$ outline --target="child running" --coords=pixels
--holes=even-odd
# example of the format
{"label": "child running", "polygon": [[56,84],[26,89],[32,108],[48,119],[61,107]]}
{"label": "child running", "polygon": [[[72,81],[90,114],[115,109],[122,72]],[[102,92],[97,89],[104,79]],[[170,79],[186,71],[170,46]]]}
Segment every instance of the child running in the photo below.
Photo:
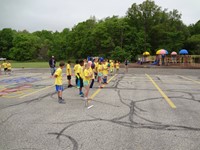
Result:
{"label": "child running", "polygon": [[68,83],[68,88],[69,88],[73,87],[71,83],[71,77],[72,73],[71,68],[71,61],[68,61],[67,68],[66,66],[66,71]]}
{"label": "child running", "polygon": [[54,74],[55,80],[55,85],[58,96],[58,102],[61,104],[65,104],[65,102],[63,98],[62,97],[63,88],[62,81],[62,69],[64,68],[65,64],[64,62],[60,62],[59,67]]}

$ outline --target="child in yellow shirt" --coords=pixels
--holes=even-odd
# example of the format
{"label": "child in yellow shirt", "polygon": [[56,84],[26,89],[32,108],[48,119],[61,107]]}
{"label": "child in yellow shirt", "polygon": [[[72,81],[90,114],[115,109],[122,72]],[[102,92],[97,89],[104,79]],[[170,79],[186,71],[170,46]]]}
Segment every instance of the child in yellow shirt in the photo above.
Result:
{"label": "child in yellow shirt", "polygon": [[115,64],[116,72],[117,74],[119,70],[119,65],[120,65],[118,61],[117,60]]}
{"label": "child in yellow shirt", "polygon": [[111,61],[110,65],[110,69],[111,77],[113,75],[114,69],[114,65],[113,61]]}
{"label": "child in yellow shirt", "polygon": [[71,83],[71,77],[72,73],[71,68],[71,61],[68,61],[68,63],[66,67],[66,71],[68,83],[68,88],[69,88],[73,87]]}
{"label": "child in yellow shirt", "polygon": [[62,93],[64,89],[63,90],[62,79],[62,69],[64,68],[65,64],[64,62],[60,62],[59,67],[54,74],[55,80],[55,86],[58,96],[58,102],[62,104],[64,104],[65,103],[63,98],[62,97]]}
{"label": "child in yellow shirt", "polygon": [[77,87],[78,88],[79,88],[77,84],[78,84],[78,78],[77,74],[79,66],[79,62],[80,61],[76,60],[76,64],[74,66],[74,72],[75,76],[76,80],[75,78],[75,83]]}
{"label": "child in yellow shirt", "polygon": [[94,71],[95,75],[95,79],[97,79],[98,75],[98,68],[99,62],[98,64],[98,59],[95,59],[94,63],[95,67]]}
{"label": "child in yellow shirt", "polygon": [[7,63],[4,59],[4,63],[3,61],[2,65],[4,69],[5,75],[7,71]]}
{"label": "child in yellow shirt", "polygon": [[87,107],[88,105],[88,101],[89,101],[88,97],[90,86],[90,81],[93,75],[93,73],[92,73],[90,68],[90,64],[86,63],[88,64],[85,64],[85,67],[83,73],[84,74],[83,83],[85,88],[85,92],[84,96],[85,94],[85,98],[84,98],[86,103],[85,103]]}
{"label": "child in yellow shirt", "polygon": [[84,97],[84,95],[82,91],[83,85],[83,76],[84,78],[83,74],[84,62],[83,60],[80,60],[78,67],[78,69],[76,73],[76,77],[78,78],[77,85],[78,89],[79,87],[79,95],[82,97]]}
{"label": "child in yellow shirt", "polygon": [[108,63],[104,60],[102,65],[103,73],[103,83],[106,84],[107,84],[108,68]]}

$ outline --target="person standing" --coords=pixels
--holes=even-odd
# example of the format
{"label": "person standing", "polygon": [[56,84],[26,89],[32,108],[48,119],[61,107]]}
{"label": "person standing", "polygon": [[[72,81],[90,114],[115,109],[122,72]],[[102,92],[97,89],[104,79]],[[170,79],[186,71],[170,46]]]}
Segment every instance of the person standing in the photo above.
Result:
{"label": "person standing", "polygon": [[54,56],[51,56],[53,57],[49,60],[49,64],[51,71],[51,75],[53,76],[56,70],[56,62]]}
{"label": "person standing", "polygon": [[79,60],[76,60],[76,64],[74,66],[74,73],[76,78],[75,81],[76,86],[78,87],[78,76],[77,75],[78,69],[80,65],[79,64]]}
{"label": "person standing", "polygon": [[2,65],[4,69],[4,73],[6,74],[7,70],[7,63],[4,59],[4,63],[3,61]]}
{"label": "person standing", "polygon": [[66,71],[68,83],[68,88],[69,88],[73,87],[71,83],[71,77],[72,73],[71,68],[71,61],[68,61],[66,68]]}
{"label": "person standing", "polygon": [[[92,88],[94,84],[94,79],[95,79],[95,64],[90,61],[88,62],[90,66],[90,71],[92,73],[92,77],[91,78],[90,88]],[[90,62],[90,63],[89,63]]]}
{"label": "person standing", "polygon": [[10,76],[11,72],[12,67],[10,62],[8,60],[7,62],[7,71]]}
{"label": "person standing", "polygon": [[118,61],[117,60],[115,64],[116,72],[117,74],[119,71],[119,69],[120,65]]}
{"label": "person standing", "polygon": [[111,61],[110,65],[110,69],[111,77],[113,75],[114,69],[114,64],[112,60]]}
{"label": "person standing", "polygon": [[108,76],[108,65],[107,61],[103,60],[102,69],[103,67],[103,84],[107,84]]}
{"label": "person standing", "polygon": [[62,93],[64,89],[63,90],[62,77],[62,69],[64,68],[65,64],[64,62],[60,62],[59,67],[55,72],[53,76],[55,77],[55,86],[58,96],[58,102],[62,104],[66,103],[65,102],[63,98],[62,97]]}
{"label": "person standing", "polygon": [[84,74],[83,73],[84,65],[84,61],[82,60],[80,60],[78,69],[76,73],[77,79],[78,77],[77,85],[79,89],[79,95],[82,97],[84,97],[84,93],[82,92],[83,84],[83,80]]}
{"label": "person standing", "polygon": [[[96,80],[98,76],[98,68],[99,62],[98,64],[98,59],[96,58],[94,62],[95,67],[94,71],[95,75],[95,78]],[[97,81],[98,81],[99,80],[97,80]]]}
{"label": "person standing", "polygon": [[104,87],[100,84],[102,84],[102,80],[103,72],[102,62],[100,61],[97,69],[98,71],[98,76],[99,88],[103,88]]}
{"label": "person standing", "polygon": [[88,98],[90,87],[90,81],[93,75],[93,72],[90,72],[93,70],[90,69],[91,67],[89,63],[87,65],[86,63],[84,68],[83,75],[83,83],[85,90],[84,98],[85,100],[85,106],[88,106],[89,102],[90,99]]}
{"label": "person standing", "polygon": [[125,65],[125,71],[127,74],[128,70],[128,65],[129,61],[126,59],[124,63]]}

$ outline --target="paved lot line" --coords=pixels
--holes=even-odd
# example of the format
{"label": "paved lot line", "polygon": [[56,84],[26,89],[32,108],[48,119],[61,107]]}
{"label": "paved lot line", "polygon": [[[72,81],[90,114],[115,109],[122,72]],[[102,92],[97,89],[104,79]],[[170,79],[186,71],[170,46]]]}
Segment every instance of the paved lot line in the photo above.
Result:
{"label": "paved lot line", "polygon": [[22,96],[18,98],[23,98],[30,95],[37,93],[52,87],[56,85],[52,85],[47,87],[46,87],[33,92]]}
{"label": "paved lot line", "polygon": [[188,80],[192,81],[198,84],[200,84],[200,82],[189,78],[182,76],[178,76],[187,80]]}
{"label": "paved lot line", "polygon": [[[102,90],[100,89],[96,90],[90,97],[90,99],[92,99]],[[117,75],[116,73],[113,77],[108,80],[108,83]],[[107,86],[105,85],[101,86],[103,87]]]}
{"label": "paved lot line", "polygon": [[147,74],[145,74],[153,84],[164,98],[168,103],[171,107],[175,109],[177,107],[175,105],[168,97],[160,88],[151,77]]}

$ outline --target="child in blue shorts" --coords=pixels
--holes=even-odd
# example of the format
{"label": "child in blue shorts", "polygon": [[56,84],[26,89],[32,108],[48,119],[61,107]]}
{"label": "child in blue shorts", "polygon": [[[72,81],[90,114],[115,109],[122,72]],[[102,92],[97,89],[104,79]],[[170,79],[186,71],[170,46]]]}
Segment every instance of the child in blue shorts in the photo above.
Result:
{"label": "child in blue shorts", "polygon": [[54,74],[55,80],[55,85],[58,96],[58,102],[62,104],[64,104],[65,103],[63,98],[62,97],[62,93],[64,89],[63,90],[62,79],[62,69],[64,68],[65,64],[64,62],[60,62],[59,67]]}

